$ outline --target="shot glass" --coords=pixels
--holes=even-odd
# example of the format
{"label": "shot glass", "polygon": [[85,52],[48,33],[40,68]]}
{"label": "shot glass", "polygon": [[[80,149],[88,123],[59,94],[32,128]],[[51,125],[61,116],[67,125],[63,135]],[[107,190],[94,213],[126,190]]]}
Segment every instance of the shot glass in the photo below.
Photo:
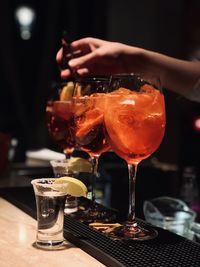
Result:
{"label": "shot glass", "polygon": [[[64,176],[68,176],[76,178],[78,178],[78,172],[74,170],[70,170],[69,165],[69,159],[64,159],[62,160],[51,160],[50,163],[52,167],[55,178],[58,178]],[[65,214],[70,214],[75,212],[78,211],[78,202],[77,198],[69,195],[67,195],[66,198],[65,206],[64,211]]]}
{"label": "shot glass", "polygon": [[37,226],[36,239],[35,246],[39,248],[46,249],[56,249],[62,246],[64,241],[63,233],[64,217],[64,209],[66,198],[66,193],[62,191],[63,184],[54,184],[55,178],[41,178],[39,179],[35,179],[31,181],[34,190],[36,202],[37,216]]}
{"label": "shot glass", "polygon": [[50,164],[52,167],[54,175],[56,178],[64,176],[70,176],[77,177],[78,175],[78,169],[77,171],[73,169],[72,171],[70,167],[69,168],[70,159],[65,159],[61,160],[52,160],[51,159]]}

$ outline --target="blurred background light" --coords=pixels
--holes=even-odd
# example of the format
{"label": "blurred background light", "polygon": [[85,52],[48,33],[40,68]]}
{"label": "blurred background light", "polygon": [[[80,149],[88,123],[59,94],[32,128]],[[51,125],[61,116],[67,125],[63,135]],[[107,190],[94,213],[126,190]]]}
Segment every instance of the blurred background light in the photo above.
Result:
{"label": "blurred background light", "polygon": [[194,120],[194,129],[198,132],[200,132],[200,115],[198,118],[197,116]]}
{"label": "blurred background light", "polygon": [[35,11],[33,8],[26,6],[20,6],[15,9],[15,18],[19,26],[20,30],[20,35],[23,40],[29,40],[31,37],[33,25],[35,21],[36,17]]}

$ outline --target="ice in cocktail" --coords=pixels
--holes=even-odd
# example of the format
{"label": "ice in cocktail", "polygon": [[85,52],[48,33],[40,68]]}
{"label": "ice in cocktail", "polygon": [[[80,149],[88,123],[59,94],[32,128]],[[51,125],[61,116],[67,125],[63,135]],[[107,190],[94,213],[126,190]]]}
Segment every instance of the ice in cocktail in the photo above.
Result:
{"label": "ice in cocktail", "polygon": [[127,162],[128,167],[129,185],[129,210],[127,220],[123,225],[113,230],[111,234],[117,239],[134,240],[146,240],[154,238],[157,236],[157,231],[148,225],[144,226],[140,226],[135,217],[135,192],[137,168],[139,163],[144,159],[150,156],[160,145],[164,135],[165,129],[165,110],[164,97],[160,85],[160,79],[154,75],[146,75],[129,73],[127,74],[121,74],[113,75],[111,80],[109,92],[106,95],[106,111],[104,114],[104,120],[106,132],[106,135],[113,151]]}
{"label": "ice in cocktail", "polygon": [[87,97],[80,97],[74,99],[74,108],[75,112],[74,113],[76,125],[75,138],[78,145],[92,156],[100,156],[101,154],[109,149],[109,145],[105,136],[104,123],[105,101],[105,94],[94,94]]}
{"label": "ice in cocktail", "polygon": [[48,101],[46,110],[47,118],[47,126],[50,137],[63,149],[66,154],[71,154],[75,146],[74,131],[74,125],[73,108],[73,104],[72,100],[67,100],[69,101]]}
{"label": "ice in cocktail", "polygon": [[107,94],[107,110],[105,113],[105,123],[109,141],[112,147],[117,154],[130,163],[138,162],[152,154],[159,146],[163,138],[165,130],[164,98],[158,90],[150,91],[151,87],[149,86],[145,86],[143,91],[137,92],[122,88],[110,94]]}

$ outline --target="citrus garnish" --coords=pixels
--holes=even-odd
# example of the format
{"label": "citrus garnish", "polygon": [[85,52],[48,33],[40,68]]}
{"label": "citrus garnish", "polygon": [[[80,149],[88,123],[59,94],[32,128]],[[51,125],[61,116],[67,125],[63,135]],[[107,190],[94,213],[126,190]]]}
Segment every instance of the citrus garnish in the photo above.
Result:
{"label": "citrus garnish", "polygon": [[65,177],[61,177],[56,179],[55,180],[54,184],[56,185],[60,184],[59,185],[63,184],[61,185],[63,186],[59,187],[59,191],[60,191],[69,195],[76,197],[82,197],[80,196],[86,197],[87,195],[87,188],[83,182],[75,178],[66,176]]}
{"label": "citrus garnish", "polygon": [[141,86],[141,89],[145,92],[150,93],[155,92],[155,89],[152,85],[148,84],[143,84],[145,85]]}
{"label": "citrus garnish", "polygon": [[70,119],[71,117],[72,119],[72,101],[54,101],[53,107],[53,111],[55,115],[65,120],[66,121]]}
{"label": "citrus garnish", "polygon": [[99,109],[95,109],[95,108],[85,113],[85,120],[79,122],[78,125],[76,133],[76,138],[81,140],[83,138],[89,134],[90,132],[93,133],[95,128],[96,129],[99,126],[103,124],[103,114]]}
{"label": "citrus garnish", "polygon": [[86,159],[78,157],[73,157],[69,159],[68,164],[68,171],[76,172],[80,173],[81,172],[86,172],[91,173],[92,171],[92,166],[90,162]]}
{"label": "citrus garnish", "polygon": [[71,80],[70,82],[66,82],[68,83],[63,87],[61,92],[60,95],[60,101],[62,101],[71,100],[73,95],[74,88],[74,84]]}

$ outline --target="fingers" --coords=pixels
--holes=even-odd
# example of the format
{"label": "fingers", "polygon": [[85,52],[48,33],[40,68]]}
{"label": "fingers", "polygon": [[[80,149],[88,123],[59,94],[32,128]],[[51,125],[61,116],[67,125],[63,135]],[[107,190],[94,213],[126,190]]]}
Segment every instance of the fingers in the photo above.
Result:
{"label": "fingers", "polygon": [[61,78],[64,79],[68,78],[72,76],[72,72],[74,72],[81,76],[85,76],[91,72],[90,67],[93,64],[98,60],[98,52],[96,51],[99,47],[107,42],[100,39],[88,37],[87,38],[83,38],[78,40],[71,43],[71,47],[74,58],[70,60],[69,60],[68,64],[70,68],[71,69],[62,69],[62,64],[63,50],[62,48],[58,51],[56,56],[56,60],[61,70]]}
{"label": "fingers", "polygon": [[62,58],[63,50],[62,48],[57,52],[56,56],[56,60],[60,69],[60,73],[61,79],[66,79],[70,77],[71,75],[71,71],[68,69],[64,69],[63,71],[62,66]]}
{"label": "fingers", "polygon": [[97,61],[98,57],[96,51],[95,49],[95,51],[85,55],[78,58],[71,59],[68,64],[69,64],[70,68],[75,69],[79,69],[84,68],[92,64]]}
{"label": "fingers", "polygon": [[60,64],[62,60],[63,49],[62,48],[57,52],[56,57],[56,61]]}
{"label": "fingers", "polygon": [[[84,38],[78,40],[71,43],[71,47],[74,58],[80,58],[80,62],[78,60],[77,63],[79,63],[83,62],[84,63],[89,60],[90,60],[90,56],[92,58],[93,55],[90,55],[90,52],[92,52],[97,48],[104,44],[105,43],[107,43],[107,41],[104,41],[100,39],[90,37]],[[63,55],[63,49],[61,48],[57,53],[56,57],[56,61],[57,61],[59,65],[61,64]],[[72,60],[72,67],[74,63],[76,66],[77,64],[75,63],[77,62]],[[81,56],[83,55],[87,55],[88,53],[89,57]]]}
{"label": "fingers", "polygon": [[80,76],[86,76],[90,73],[91,74],[88,68],[81,68],[83,69],[79,69],[75,72]]}
{"label": "fingers", "polygon": [[106,42],[107,41],[104,41],[100,39],[89,37],[85,38],[83,38],[78,40],[71,43],[71,48],[74,49],[81,49],[86,48],[92,46],[98,47],[102,45],[102,44]]}
{"label": "fingers", "polygon": [[61,78],[62,79],[66,79],[72,76],[72,74],[70,70],[68,69],[64,69],[66,70],[61,70],[60,74]]}

